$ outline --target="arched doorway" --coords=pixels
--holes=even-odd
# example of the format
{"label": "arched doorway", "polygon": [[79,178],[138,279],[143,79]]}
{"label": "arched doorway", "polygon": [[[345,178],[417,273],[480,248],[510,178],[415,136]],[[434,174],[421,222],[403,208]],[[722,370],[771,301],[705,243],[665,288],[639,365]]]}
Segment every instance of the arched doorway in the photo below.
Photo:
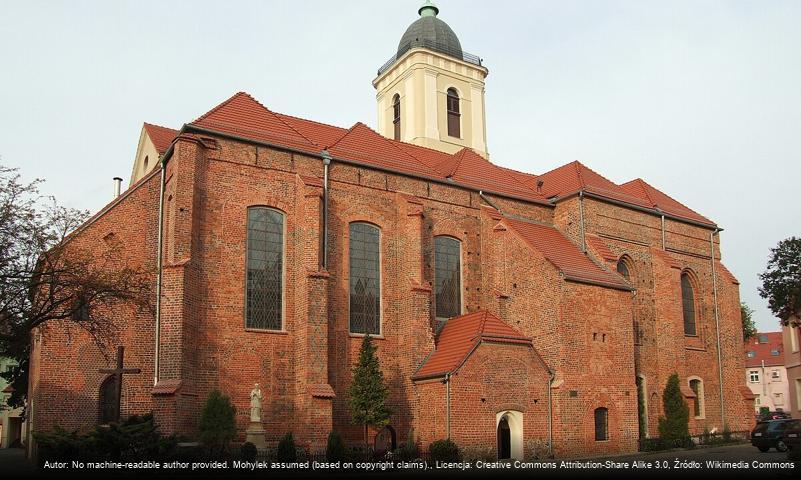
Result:
{"label": "arched doorway", "polygon": [[394,429],[390,426],[386,426],[375,435],[374,442],[374,452],[390,452],[395,450],[397,446],[396,443],[396,435]]}
{"label": "arched doorway", "polygon": [[498,424],[497,430],[498,458],[501,459],[511,459],[511,433],[508,421],[508,417],[504,415]]}
{"label": "arched doorway", "polygon": [[113,375],[109,375],[102,383],[100,387],[99,398],[100,413],[99,414],[99,421],[102,426],[118,420],[117,410],[118,406],[116,396],[116,377]]}

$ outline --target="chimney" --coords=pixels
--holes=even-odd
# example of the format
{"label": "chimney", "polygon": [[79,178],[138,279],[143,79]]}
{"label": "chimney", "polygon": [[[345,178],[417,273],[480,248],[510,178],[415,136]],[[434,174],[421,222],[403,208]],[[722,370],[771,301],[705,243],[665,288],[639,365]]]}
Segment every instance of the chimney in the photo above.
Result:
{"label": "chimney", "polygon": [[115,177],[113,178],[114,186],[114,197],[112,198],[116,198],[120,196],[121,190],[121,184],[123,179],[119,177]]}

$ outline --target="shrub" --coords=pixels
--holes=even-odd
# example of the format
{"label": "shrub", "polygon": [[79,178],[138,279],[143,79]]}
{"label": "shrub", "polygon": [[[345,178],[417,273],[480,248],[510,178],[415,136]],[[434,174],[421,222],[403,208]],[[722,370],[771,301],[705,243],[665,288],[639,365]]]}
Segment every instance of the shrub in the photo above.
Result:
{"label": "shrub", "polygon": [[328,462],[336,462],[345,460],[346,449],[341,436],[335,432],[330,432],[327,440],[326,453],[326,458]]}
{"label": "shrub", "polygon": [[658,427],[661,439],[668,445],[686,445],[690,438],[689,433],[689,408],[680,389],[679,377],[675,372],[669,378],[665,389],[663,393],[663,409],[665,416],[659,418]]}
{"label": "shrub", "polygon": [[219,391],[215,389],[209,394],[202,411],[199,428],[200,428],[200,438],[203,444],[208,447],[210,454],[215,455],[222,454],[227,451],[228,445],[235,434],[235,407],[231,404],[230,399]]}
{"label": "shrub", "polygon": [[732,433],[728,425],[724,425],[724,428],[722,434],[722,440],[727,443],[732,441]]}
{"label": "shrub", "polygon": [[402,445],[395,450],[395,454],[396,458],[400,461],[410,461],[419,458],[419,451],[416,444],[411,436]]}
{"label": "shrub", "polygon": [[438,461],[445,462],[455,462],[460,461],[461,457],[459,448],[451,439],[446,439],[444,440],[438,440],[431,443],[429,447],[429,453],[432,462]]}
{"label": "shrub", "polygon": [[256,446],[251,442],[246,442],[241,445],[240,450],[240,457],[245,461],[255,461],[258,455],[258,451]]}
{"label": "shrub", "polygon": [[293,462],[297,461],[297,449],[295,445],[294,439],[291,433],[287,433],[280,441],[276,450],[276,460],[279,462]]}

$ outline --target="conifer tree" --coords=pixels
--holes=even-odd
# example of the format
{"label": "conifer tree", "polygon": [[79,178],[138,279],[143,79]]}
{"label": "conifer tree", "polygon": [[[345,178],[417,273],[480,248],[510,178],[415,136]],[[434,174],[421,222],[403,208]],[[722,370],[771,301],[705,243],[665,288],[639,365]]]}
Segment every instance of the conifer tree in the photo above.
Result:
{"label": "conifer tree", "polygon": [[658,427],[661,439],[672,445],[685,445],[689,439],[689,407],[684,398],[680,388],[680,382],[678,374],[674,373],[669,378],[665,389],[663,393],[663,409],[665,416],[659,418]]}
{"label": "conifer tree", "polygon": [[360,351],[358,363],[352,369],[352,380],[349,390],[349,407],[351,412],[353,423],[364,426],[364,437],[366,450],[368,443],[367,432],[369,426],[380,428],[388,424],[391,411],[386,404],[389,391],[385,383],[378,359],[375,354],[376,348],[373,344],[370,336],[366,335],[363,340]]}

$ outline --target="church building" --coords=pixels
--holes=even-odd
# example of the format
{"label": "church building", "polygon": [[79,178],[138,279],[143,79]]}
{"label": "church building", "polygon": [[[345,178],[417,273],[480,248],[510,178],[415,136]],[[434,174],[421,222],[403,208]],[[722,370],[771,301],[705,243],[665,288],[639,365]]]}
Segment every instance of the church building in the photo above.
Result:
{"label": "church building", "polygon": [[[214,388],[229,396],[237,409],[238,442],[245,442],[253,386],[258,382],[263,396],[261,422],[271,447],[288,431],[310,452],[324,451],[329,431],[339,432],[350,445],[362,442],[363,430],[352,422],[346,397],[363,336],[372,336],[390,393],[391,420],[386,428],[368,433],[378,449],[390,449],[412,438],[424,452],[433,440],[449,438],[464,449],[488,450],[500,458],[569,457],[637,451],[639,439],[656,436],[667,378],[676,372],[690,410],[690,432],[750,429],[754,400],[744,381],[738,280],[721,263],[720,226],[639,178],[617,184],[576,160],[548,171],[520,172],[491,163],[485,116],[486,64],[480,57],[466,52],[433,3],[426,2],[372,82],[377,94],[377,131],[360,122],[346,129],[272,111],[247,93],[238,93],[177,130],[144,123],[129,187],[77,230],[67,241],[98,254],[114,250],[114,262],[152,271],[153,312],[143,312],[125,303],[104,314],[118,325],[125,366],[140,371],[122,376],[121,416],[153,412],[162,431],[196,439],[202,404]],[[29,406],[31,430],[88,429],[107,421],[118,375],[100,372],[114,367],[114,352],[101,352],[87,333],[53,322],[33,336]]]}

